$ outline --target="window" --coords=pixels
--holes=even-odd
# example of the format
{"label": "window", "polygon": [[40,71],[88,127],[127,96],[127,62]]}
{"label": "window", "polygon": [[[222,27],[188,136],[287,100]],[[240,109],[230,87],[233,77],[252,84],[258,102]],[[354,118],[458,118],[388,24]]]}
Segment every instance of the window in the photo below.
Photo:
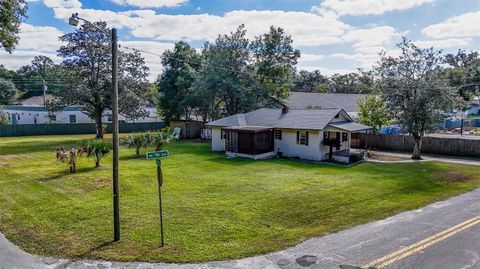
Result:
{"label": "window", "polygon": [[297,131],[297,135],[296,140],[297,144],[304,145],[308,146],[309,135],[308,131]]}
{"label": "window", "polygon": [[342,142],[344,142],[348,140],[348,133],[344,132],[342,134]]}
{"label": "window", "polygon": [[282,130],[275,130],[274,133],[274,138],[280,140],[282,140]]}
{"label": "window", "polygon": [[112,114],[108,114],[107,116],[107,120],[108,122],[112,122]]}
{"label": "window", "polygon": [[76,123],[76,115],[69,115],[69,122],[72,123]]}

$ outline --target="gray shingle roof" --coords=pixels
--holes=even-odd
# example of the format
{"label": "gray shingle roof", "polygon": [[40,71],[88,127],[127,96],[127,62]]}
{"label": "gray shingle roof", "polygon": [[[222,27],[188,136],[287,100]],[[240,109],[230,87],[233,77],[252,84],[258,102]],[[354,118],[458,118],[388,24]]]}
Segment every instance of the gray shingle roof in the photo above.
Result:
{"label": "gray shingle roof", "polygon": [[[207,124],[207,126],[219,126],[223,127],[232,126],[261,126],[278,128],[297,129],[321,130],[325,128],[328,123],[339,113],[345,113],[345,116],[349,116],[341,109],[312,109],[294,110],[290,109],[288,113],[282,114],[282,109],[275,109],[264,108],[243,114],[238,114],[214,121]],[[240,124],[239,118],[241,119],[245,118],[245,123]]]}
{"label": "gray shingle roof", "polygon": [[296,92],[292,92],[285,102],[287,106],[291,109],[311,109],[340,108],[348,112],[359,112],[359,107],[357,101],[365,98],[368,95],[362,94],[350,94],[328,93],[316,93]]}
{"label": "gray shingle roof", "polygon": [[359,131],[364,130],[372,129],[372,127],[354,122],[350,122],[346,121],[348,122],[339,122],[329,123],[328,126],[331,126],[339,129],[344,130],[351,132]]}

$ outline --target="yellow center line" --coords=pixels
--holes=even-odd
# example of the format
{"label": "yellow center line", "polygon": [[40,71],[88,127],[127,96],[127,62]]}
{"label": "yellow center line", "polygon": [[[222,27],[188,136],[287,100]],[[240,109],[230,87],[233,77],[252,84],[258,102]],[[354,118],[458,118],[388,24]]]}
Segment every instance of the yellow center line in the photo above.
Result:
{"label": "yellow center line", "polygon": [[[443,231],[422,240],[418,242],[407,247],[401,249],[365,265],[361,268],[369,268],[374,267],[381,268],[379,266],[398,256],[402,256],[402,258],[407,257],[401,254],[407,253],[411,253],[408,256],[416,252],[422,250],[416,250],[416,249],[423,245],[428,245],[429,246],[433,244],[428,243],[433,241],[438,242],[447,238],[458,232],[455,231],[462,231],[464,226],[466,227],[465,229],[474,225],[480,223],[480,216],[478,216],[463,222]],[[435,241],[437,238],[442,238],[441,240]],[[413,251],[412,253],[412,249],[417,251]],[[392,262],[386,265],[393,263]]]}

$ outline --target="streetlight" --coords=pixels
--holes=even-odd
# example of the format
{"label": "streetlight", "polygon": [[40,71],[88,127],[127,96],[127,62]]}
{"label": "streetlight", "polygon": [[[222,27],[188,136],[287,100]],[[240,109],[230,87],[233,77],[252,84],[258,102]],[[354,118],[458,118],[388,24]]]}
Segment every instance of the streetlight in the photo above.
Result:
{"label": "streetlight", "polygon": [[[118,182],[119,174],[119,156],[118,152],[119,148],[119,139],[118,116],[118,58],[117,53],[118,47],[117,43],[118,39],[117,34],[117,29],[113,28],[111,30],[112,60],[112,116],[113,150],[113,196],[114,230],[114,241],[120,241],[120,228],[119,205],[119,186]],[[80,20],[90,24],[102,31],[103,30],[87,20],[79,17],[77,13],[73,13],[69,20],[69,24],[73,26],[77,26]]]}

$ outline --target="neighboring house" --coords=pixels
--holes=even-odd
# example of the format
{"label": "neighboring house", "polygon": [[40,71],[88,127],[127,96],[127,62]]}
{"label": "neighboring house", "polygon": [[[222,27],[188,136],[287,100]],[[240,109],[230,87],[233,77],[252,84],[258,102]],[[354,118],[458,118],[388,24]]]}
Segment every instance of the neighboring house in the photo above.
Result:
{"label": "neighboring house", "polygon": [[[91,123],[95,122],[80,110],[82,109],[73,106],[67,107],[62,110],[55,113],[48,113],[44,106],[26,105],[6,105],[2,107],[5,113],[6,113],[11,124],[34,124],[57,123]],[[156,113],[156,108],[147,107],[146,109],[149,114],[147,117],[133,120],[127,119],[121,115],[119,115],[119,120],[129,122],[162,122],[161,118]],[[102,120],[104,123],[108,123],[112,121],[111,113],[110,109],[104,113]]]}
{"label": "neighboring house", "polygon": [[290,95],[285,102],[285,105],[292,109],[319,109],[336,108],[340,108],[347,112],[351,117],[356,118],[359,111],[359,107],[358,102],[368,96],[364,94],[351,94],[329,93],[319,93],[297,92],[291,92]]}
{"label": "neighboring house", "polygon": [[170,123],[170,129],[172,130],[175,128],[180,128],[180,133],[179,137],[182,139],[188,139],[201,138],[201,134],[203,127],[203,123],[202,121],[190,120],[171,120]]}
{"label": "neighboring house", "polygon": [[348,162],[350,152],[351,132],[364,132],[372,127],[356,123],[343,109],[334,108],[330,109],[291,109],[285,107],[281,109],[274,109],[264,108],[243,114],[238,114],[207,123],[211,127],[212,133],[212,151],[225,151],[227,156],[260,159],[277,155],[317,161],[328,159],[329,147],[322,144],[323,139],[327,137],[335,137],[340,139],[342,146],[334,148],[333,159],[342,162]]}
{"label": "neighboring house", "polygon": [[477,98],[471,101],[470,107],[467,111],[467,115],[476,115],[480,114],[480,99]]}

